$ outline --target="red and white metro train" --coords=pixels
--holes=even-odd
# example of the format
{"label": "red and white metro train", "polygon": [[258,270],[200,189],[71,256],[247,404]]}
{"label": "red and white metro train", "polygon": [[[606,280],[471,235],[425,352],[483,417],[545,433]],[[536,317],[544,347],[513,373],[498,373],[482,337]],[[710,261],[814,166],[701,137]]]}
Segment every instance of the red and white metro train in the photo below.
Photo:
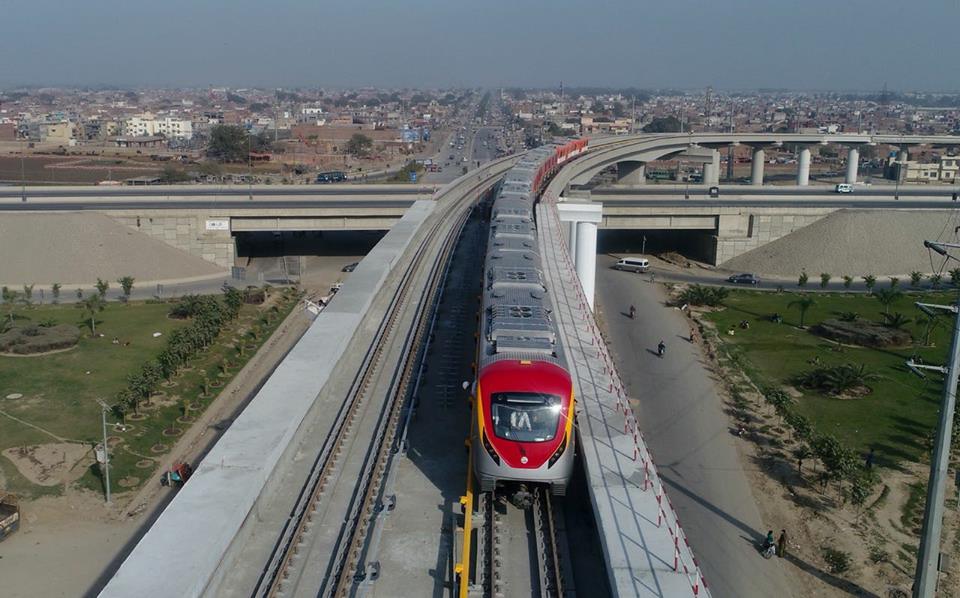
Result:
{"label": "red and white metro train", "polygon": [[500,484],[519,484],[519,495],[529,495],[524,486],[531,483],[549,485],[554,494],[564,495],[572,471],[574,455],[574,392],[553,314],[550,290],[545,286],[538,247],[534,207],[540,192],[561,165],[586,151],[586,139],[559,146],[545,146],[528,152],[505,176],[496,193],[491,208],[489,237],[485,261],[477,368],[471,434],[474,473],[481,491],[492,491]]}

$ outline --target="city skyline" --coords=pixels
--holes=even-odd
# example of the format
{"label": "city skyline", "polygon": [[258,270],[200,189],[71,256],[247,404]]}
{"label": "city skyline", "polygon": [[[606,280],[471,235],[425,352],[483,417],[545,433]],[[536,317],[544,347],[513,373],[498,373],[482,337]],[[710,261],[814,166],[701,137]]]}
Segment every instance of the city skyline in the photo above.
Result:
{"label": "city skyline", "polygon": [[76,8],[45,1],[5,7],[4,14],[13,27],[0,41],[0,51],[9,58],[0,74],[0,86],[239,87],[477,87],[556,87],[562,80],[569,86],[739,90],[771,88],[804,91],[878,91],[886,84],[892,90],[957,91],[957,83],[936,59],[960,48],[949,18],[929,18],[932,13],[947,16],[957,8],[932,0],[907,6],[893,1],[836,3],[820,0],[805,3],[802,9],[771,6],[758,0],[735,0],[718,7],[691,0],[648,6],[617,0],[586,4],[567,1],[514,4],[498,1],[479,6],[449,5],[433,0],[422,0],[396,5],[366,1],[317,4],[286,0],[268,7],[243,0],[226,5],[171,2],[162,11],[110,0]]}

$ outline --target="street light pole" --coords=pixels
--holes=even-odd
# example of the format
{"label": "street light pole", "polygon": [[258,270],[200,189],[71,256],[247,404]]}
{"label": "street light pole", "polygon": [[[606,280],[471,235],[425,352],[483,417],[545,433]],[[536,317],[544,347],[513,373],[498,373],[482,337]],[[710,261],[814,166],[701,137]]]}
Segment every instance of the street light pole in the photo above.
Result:
{"label": "street light pole", "polygon": [[103,449],[104,463],[103,463],[105,482],[106,504],[108,505],[112,504],[111,497],[111,492],[109,468],[109,451],[107,437],[106,415],[108,408],[104,402],[100,401],[102,419]]}

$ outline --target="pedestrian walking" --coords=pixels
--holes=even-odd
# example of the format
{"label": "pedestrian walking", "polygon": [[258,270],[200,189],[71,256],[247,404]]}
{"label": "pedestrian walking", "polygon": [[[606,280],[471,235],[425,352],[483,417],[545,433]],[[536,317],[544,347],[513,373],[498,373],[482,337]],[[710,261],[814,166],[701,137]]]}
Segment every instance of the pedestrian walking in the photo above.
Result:
{"label": "pedestrian walking", "polygon": [[782,529],[779,537],[777,541],[777,555],[781,558],[785,558],[788,539],[786,531]]}

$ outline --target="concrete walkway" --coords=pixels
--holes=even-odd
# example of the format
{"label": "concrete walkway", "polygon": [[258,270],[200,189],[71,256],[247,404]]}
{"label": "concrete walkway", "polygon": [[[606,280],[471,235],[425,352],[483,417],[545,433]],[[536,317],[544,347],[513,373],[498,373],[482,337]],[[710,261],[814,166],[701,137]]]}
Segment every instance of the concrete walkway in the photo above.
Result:
{"label": "concrete walkway", "polygon": [[[602,325],[609,337],[608,343],[634,406],[634,411],[675,508],[703,570],[712,595],[719,597],[783,597],[792,595],[779,561],[762,559],[755,548],[769,528],[780,532],[776,522],[763,522],[744,473],[722,404],[698,346],[690,345],[688,320],[677,310],[663,306],[667,295],[662,286],[650,283],[647,276],[611,270],[612,257],[598,256],[596,303]],[[656,357],[656,345],[662,337],[667,347],[666,358]],[[637,320],[630,320],[626,313],[632,303],[637,309]]]}

